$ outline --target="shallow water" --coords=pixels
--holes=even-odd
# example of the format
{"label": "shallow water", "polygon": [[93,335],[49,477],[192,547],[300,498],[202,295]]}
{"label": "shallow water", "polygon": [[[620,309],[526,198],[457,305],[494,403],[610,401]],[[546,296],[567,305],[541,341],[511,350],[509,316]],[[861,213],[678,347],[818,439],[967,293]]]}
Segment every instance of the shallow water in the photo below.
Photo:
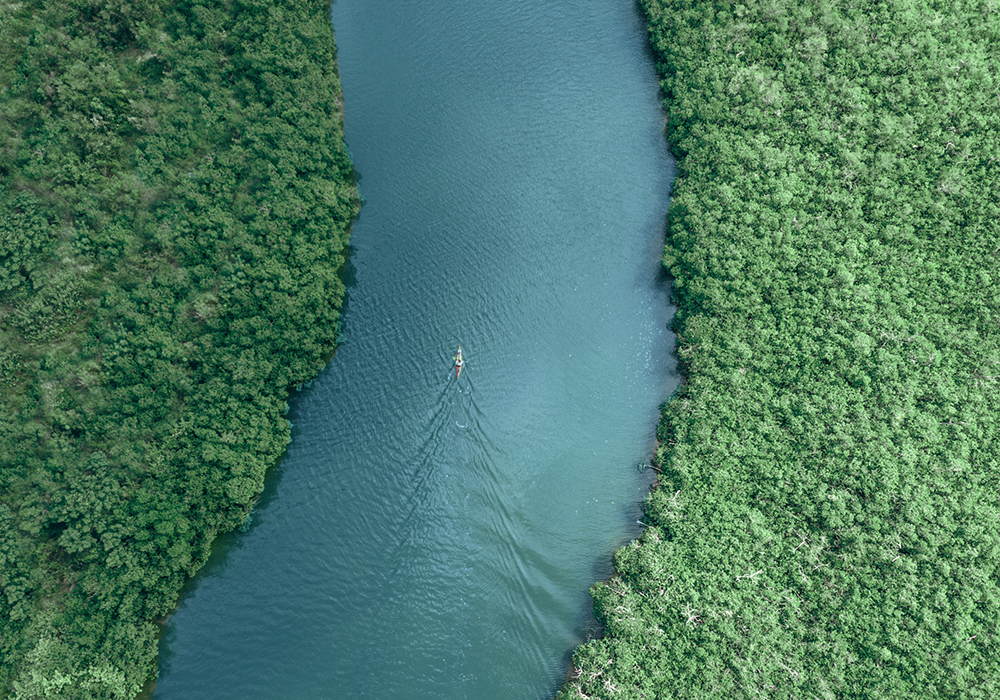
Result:
{"label": "shallow water", "polygon": [[[655,76],[638,7],[628,0],[573,0],[555,3],[497,0],[338,0],[332,9],[345,95],[347,135],[366,202],[353,233],[343,344],[325,372],[292,400],[293,443],[270,479],[248,530],[225,536],[165,628],[156,700],[219,698],[535,699],[551,697],[564,679],[572,649],[595,630],[587,587],[611,573],[613,550],[638,534],[639,506],[650,481],[634,467],[651,456],[658,406],[675,388],[667,286],[658,268],[672,167],[665,142]],[[468,363],[457,381],[450,359],[461,342]]]}

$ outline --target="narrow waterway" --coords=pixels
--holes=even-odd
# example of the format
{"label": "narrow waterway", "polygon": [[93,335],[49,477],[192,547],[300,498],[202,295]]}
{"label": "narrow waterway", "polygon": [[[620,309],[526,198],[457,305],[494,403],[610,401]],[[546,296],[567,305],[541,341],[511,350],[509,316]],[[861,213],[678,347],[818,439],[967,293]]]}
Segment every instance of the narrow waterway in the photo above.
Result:
{"label": "narrow waterway", "polygon": [[[594,630],[588,586],[610,574],[613,550],[638,534],[639,507],[650,481],[634,467],[651,456],[658,406],[675,388],[667,286],[658,266],[672,168],[663,134],[657,82],[635,0],[338,0],[331,8],[345,93],[347,135],[367,202],[354,229],[342,347],[315,383],[292,398],[293,443],[270,479],[248,529],[223,537],[211,561],[190,587],[164,632],[156,700],[370,698],[382,700],[533,700],[550,697],[563,682],[572,649]],[[467,366],[457,381],[450,359],[461,342]]]}

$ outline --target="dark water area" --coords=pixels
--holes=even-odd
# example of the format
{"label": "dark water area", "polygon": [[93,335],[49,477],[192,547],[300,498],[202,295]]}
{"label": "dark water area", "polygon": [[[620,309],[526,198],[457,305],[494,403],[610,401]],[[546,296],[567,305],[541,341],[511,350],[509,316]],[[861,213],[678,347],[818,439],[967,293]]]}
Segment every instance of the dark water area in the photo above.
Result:
{"label": "dark water area", "polygon": [[[165,627],[156,700],[368,698],[391,700],[551,698],[565,677],[572,649],[594,631],[588,586],[612,573],[612,552],[639,534],[640,505],[651,479],[634,468],[652,455],[658,406],[675,388],[667,284],[658,266],[673,166],[664,140],[656,79],[639,10],[631,0],[575,0],[547,3],[499,0],[338,0],[331,9],[345,94],[347,136],[366,203],[353,231],[349,295],[340,350],[314,384],[291,398],[293,443],[271,476],[248,529],[225,536]],[[460,342],[468,364],[456,381],[451,358]]]}

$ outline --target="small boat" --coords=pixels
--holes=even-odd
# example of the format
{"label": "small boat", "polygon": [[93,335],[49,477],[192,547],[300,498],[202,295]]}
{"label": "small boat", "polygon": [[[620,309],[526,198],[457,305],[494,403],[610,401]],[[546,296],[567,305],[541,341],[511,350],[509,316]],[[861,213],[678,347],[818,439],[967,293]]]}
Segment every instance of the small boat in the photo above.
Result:
{"label": "small boat", "polygon": [[462,370],[464,366],[464,362],[461,345],[459,345],[457,353],[455,357],[455,364],[456,378],[459,378]]}

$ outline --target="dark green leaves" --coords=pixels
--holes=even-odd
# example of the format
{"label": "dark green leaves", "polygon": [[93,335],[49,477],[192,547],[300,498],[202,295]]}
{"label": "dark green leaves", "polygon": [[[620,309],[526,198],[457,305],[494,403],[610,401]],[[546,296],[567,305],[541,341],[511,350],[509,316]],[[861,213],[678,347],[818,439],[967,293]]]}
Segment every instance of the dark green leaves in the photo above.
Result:
{"label": "dark green leaves", "polygon": [[0,692],[15,697],[133,697],[155,670],[156,620],[169,613],[186,578],[203,565],[215,536],[244,522],[263,486],[264,475],[288,444],[288,424],[281,415],[287,389],[312,377],[333,351],[343,289],[339,276],[351,221],[360,206],[343,137],[333,40],[324,3],[272,2],[231,3],[82,0],[68,4],[25,3],[0,10],[0,67],[6,88],[0,114],[7,138],[0,146],[0,165],[5,177],[0,203]]}

